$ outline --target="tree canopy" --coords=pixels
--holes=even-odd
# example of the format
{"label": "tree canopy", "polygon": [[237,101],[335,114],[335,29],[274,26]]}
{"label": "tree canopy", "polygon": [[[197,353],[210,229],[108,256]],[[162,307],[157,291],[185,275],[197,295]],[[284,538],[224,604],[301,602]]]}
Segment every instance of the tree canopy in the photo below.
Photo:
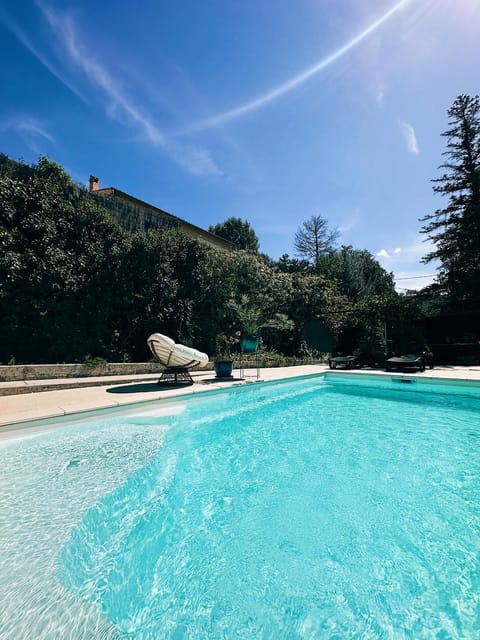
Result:
{"label": "tree canopy", "polygon": [[393,275],[385,271],[371,253],[366,250],[359,250],[349,246],[342,246],[340,249],[321,255],[317,261],[316,268],[317,272],[322,274],[329,279],[336,280],[341,293],[356,301],[369,295],[390,293],[394,291]]}
{"label": "tree canopy", "polygon": [[[44,157],[31,167],[0,155],[0,362],[8,362],[13,355],[18,363],[81,362],[90,357],[101,357],[113,361],[141,361],[150,356],[145,342],[149,334],[158,331],[214,355],[217,334],[232,334],[253,324],[262,330],[263,344],[286,355],[302,354],[309,327],[321,327],[325,333],[337,338],[351,325],[359,334],[378,324],[388,305],[389,278],[370,256],[346,247],[327,262],[319,261],[317,267],[306,261],[290,261],[286,256],[277,262],[253,251],[221,251],[172,229],[154,229],[144,232],[133,232],[123,228],[99,200],[74,183],[62,168]],[[377,313],[368,313],[364,302],[371,294],[384,297],[376,305]],[[361,271],[354,277],[350,263]]]}
{"label": "tree canopy", "polygon": [[449,128],[442,134],[447,140],[447,148],[443,154],[447,160],[439,167],[445,171],[441,176],[433,180],[435,192],[446,197],[448,201],[445,207],[425,216],[421,220],[426,223],[421,230],[434,242],[435,248],[423,258],[425,263],[438,258],[441,263],[438,284],[441,291],[446,293],[452,305],[474,303],[479,304],[480,300],[480,100],[478,96],[459,95],[448,112]]}
{"label": "tree canopy", "polygon": [[209,227],[208,231],[229,241],[238,249],[256,252],[259,250],[259,241],[255,232],[248,221],[235,217],[230,217],[222,223],[217,224]]}

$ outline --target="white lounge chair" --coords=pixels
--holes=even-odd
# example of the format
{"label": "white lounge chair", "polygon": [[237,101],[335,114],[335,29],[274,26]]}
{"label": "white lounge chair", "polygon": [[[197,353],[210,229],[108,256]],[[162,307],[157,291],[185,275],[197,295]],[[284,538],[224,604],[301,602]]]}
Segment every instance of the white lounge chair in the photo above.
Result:
{"label": "white lounge chair", "polygon": [[188,382],[192,385],[193,381],[188,371],[191,368],[196,366],[203,367],[208,363],[209,359],[208,355],[185,345],[175,343],[171,338],[159,333],[154,333],[147,340],[148,345],[155,359],[162,364],[165,368],[158,383],[171,382]]}

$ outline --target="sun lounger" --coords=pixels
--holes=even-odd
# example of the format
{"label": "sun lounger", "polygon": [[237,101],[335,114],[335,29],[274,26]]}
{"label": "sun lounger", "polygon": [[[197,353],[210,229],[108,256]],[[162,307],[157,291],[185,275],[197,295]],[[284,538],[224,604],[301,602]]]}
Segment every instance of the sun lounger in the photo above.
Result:
{"label": "sun lounger", "polygon": [[328,359],[329,367],[331,369],[335,369],[338,367],[342,367],[346,369],[349,369],[355,366],[358,366],[358,357],[355,355],[350,355],[346,356],[336,356]]}
{"label": "sun lounger", "polygon": [[398,370],[407,369],[417,368],[421,371],[424,371],[426,367],[426,358],[424,353],[420,354],[408,354],[400,356],[391,357],[386,360],[386,370],[390,371],[393,369],[400,369]]}

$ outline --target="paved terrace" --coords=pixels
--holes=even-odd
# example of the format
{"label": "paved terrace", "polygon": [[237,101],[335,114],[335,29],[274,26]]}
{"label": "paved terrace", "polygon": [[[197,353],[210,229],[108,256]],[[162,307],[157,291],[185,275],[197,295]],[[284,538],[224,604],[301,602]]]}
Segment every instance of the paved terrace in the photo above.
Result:
{"label": "paved terrace", "polygon": [[[131,404],[176,397],[187,394],[208,392],[210,390],[257,382],[255,369],[245,369],[245,379],[240,379],[238,370],[233,371],[233,380],[216,381],[213,371],[198,371],[191,373],[195,383],[189,387],[157,386],[158,375],[147,375],[129,376],[127,383],[120,375],[88,380],[90,384],[103,385],[85,387],[85,378],[65,380],[65,387],[61,388],[62,380],[51,380],[27,381],[23,383],[0,382],[0,438],[7,436],[12,425],[38,419],[67,415],[90,410],[122,406]],[[356,375],[370,374],[382,376],[406,375],[414,377],[471,381],[480,381],[480,366],[461,367],[457,366],[443,366],[420,373],[399,373],[365,369],[348,370]],[[276,380],[320,373],[330,370],[326,365],[306,365],[291,367],[261,369],[259,378],[263,381]],[[19,393],[10,393],[12,384],[25,384],[29,389],[21,388]],[[343,373],[344,369],[336,369],[332,374]],[[3,386],[10,395],[1,395]],[[53,386],[55,390],[47,390]]]}

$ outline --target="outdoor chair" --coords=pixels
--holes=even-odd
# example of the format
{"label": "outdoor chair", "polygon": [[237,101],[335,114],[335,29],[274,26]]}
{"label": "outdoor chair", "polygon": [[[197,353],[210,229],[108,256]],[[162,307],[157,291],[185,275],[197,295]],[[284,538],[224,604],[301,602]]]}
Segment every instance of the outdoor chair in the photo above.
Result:
{"label": "outdoor chair", "polygon": [[188,370],[195,366],[204,367],[209,361],[208,355],[197,350],[181,344],[176,343],[169,337],[158,333],[154,333],[148,338],[147,342],[150,349],[156,360],[162,364],[165,368],[157,384],[171,383],[176,384],[180,383],[193,384],[193,380]]}
{"label": "outdoor chair", "polygon": [[336,356],[329,358],[328,362],[330,369],[336,369],[337,367],[341,367],[346,369],[350,369],[354,367],[359,366],[359,356],[354,351],[354,354],[345,356],[341,355]]}
{"label": "outdoor chair", "polygon": [[[394,356],[386,359],[385,366],[386,370],[389,371],[396,369],[400,370],[407,369],[417,369],[423,372],[426,367],[426,353],[422,352],[421,354],[407,354],[399,356]],[[432,368],[431,363],[430,366]]]}

